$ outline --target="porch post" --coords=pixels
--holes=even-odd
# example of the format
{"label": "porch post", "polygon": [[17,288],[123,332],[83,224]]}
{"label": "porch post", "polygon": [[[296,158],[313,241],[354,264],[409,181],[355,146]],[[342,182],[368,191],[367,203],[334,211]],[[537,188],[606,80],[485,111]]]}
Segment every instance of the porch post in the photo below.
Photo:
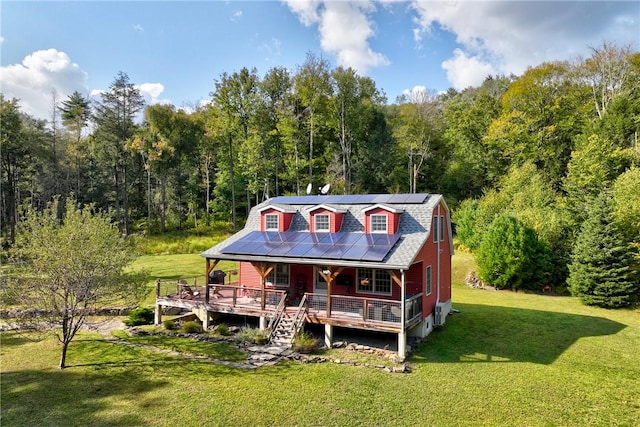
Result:
{"label": "porch post", "polygon": [[332,267],[327,266],[328,274],[326,274],[324,270],[319,270],[319,274],[324,278],[327,284],[327,302],[326,311],[327,317],[331,317],[331,303],[332,285],[336,277],[342,272],[343,268],[337,268],[336,270],[332,270]]}
{"label": "porch post", "polygon": [[158,304],[157,303],[157,299],[159,298],[160,294],[160,289],[161,283],[160,279],[157,279],[156,284],[156,302],[154,316],[154,324],[159,326],[162,322],[162,306]]}
{"label": "porch post", "polygon": [[406,327],[406,296],[405,275],[405,271],[401,269],[401,311],[402,315],[401,322],[401,330],[398,335],[398,354],[400,358],[404,359],[406,356],[406,338],[407,334]]}
{"label": "porch post", "polygon": [[325,344],[327,348],[331,348],[332,347],[333,337],[333,325],[327,324],[325,324],[325,334],[324,336],[325,340]]}
{"label": "porch post", "polygon": [[209,304],[210,297],[209,286],[209,275],[210,273],[215,267],[218,264],[219,260],[215,260],[212,264],[210,258],[206,258],[206,264],[205,285],[205,304]]}
{"label": "porch post", "polygon": [[162,322],[162,306],[158,304],[155,305],[154,318],[154,324],[156,325],[160,325]]}

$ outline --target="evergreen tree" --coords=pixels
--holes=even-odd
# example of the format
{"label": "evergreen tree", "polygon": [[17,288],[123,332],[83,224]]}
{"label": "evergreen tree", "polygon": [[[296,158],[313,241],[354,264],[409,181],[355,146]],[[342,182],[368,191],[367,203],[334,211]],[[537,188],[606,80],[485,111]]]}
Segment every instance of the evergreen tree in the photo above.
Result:
{"label": "evergreen tree", "polygon": [[487,231],[477,251],[476,258],[480,278],[485,282],[498,288],[525,289],[539,289],[548,282],[550,269],[550,250],[539,241],[533,229],[525,225],[514,216],[506,212],[497,216]]}
{"label": "evergreen tree", "polygon": [[611,308],[626,306],[637,300],[640,289],[640,282],[632,277],[631,264],[632,255],[629,244],[614,222],[611,206],[610,196],[603,191],[594,202],[591,208],[575,243],[569,267],[569,275],[568,282],[572,295],[580,298],[585,304]]}

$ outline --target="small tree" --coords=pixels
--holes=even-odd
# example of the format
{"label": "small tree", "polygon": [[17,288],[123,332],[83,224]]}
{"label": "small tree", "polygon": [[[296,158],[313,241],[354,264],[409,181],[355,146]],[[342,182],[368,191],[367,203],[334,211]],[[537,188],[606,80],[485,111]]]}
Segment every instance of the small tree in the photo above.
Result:
{"label": "small tree", "polygon": [[594,202],[588,212],[588,216],[583,225],[574,245],[569,272],[568,282],[572,295],[580,298],[585,304],[611,308],[626,306],[637,300],[640,290],[640,284],[638,280],[634,280],[631,269],[632,253],[629,243],[614,222],[610,198],[606,192],[602,192]]}
{"label": "small tree", "polygon": [[62,345],[59,369],[65,368],[68,345],[94,309],[108,304],[133,302],[142,296],[145,281],[141,274],[126,274],[123,269],[134,259],[133,249],[106,215],[92,213],[91,206],[77,209],[75,198],[67,200],[62,220],[57,217],[57,200],[42,212],[28,211],[20,226],[17,242],[17,251],[24,267],[36,275],[31,278],[23,277],[12,282],[11,290],[19,297],[18,301],[35,311],[36,317],[18,319],[24,324],[28,322],[39,329],[45,328],[52,331]]}
{"label": "small tree", "polygon": [[538,240],[534,230],[524,225],[513,215],[501,214],[496,217],[483,238],[477,251],[476,257],[480,278],[485,282],[500,288],[510,288],[515,290],[519,288],[538,289],[548,280],[547,276],[551,269],[549,249]]}

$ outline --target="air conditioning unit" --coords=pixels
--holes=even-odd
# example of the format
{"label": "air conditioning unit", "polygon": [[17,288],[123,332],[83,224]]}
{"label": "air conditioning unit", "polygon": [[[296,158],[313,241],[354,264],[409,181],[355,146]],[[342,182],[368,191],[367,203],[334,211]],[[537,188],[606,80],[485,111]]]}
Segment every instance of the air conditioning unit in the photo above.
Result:
{"label": "air conditioning unit", "polygon": [[435,306],[434,315],[434,325],[436,326],[440,326],[444,325],[446,316],[443,312],[443,306],[439,304]]}

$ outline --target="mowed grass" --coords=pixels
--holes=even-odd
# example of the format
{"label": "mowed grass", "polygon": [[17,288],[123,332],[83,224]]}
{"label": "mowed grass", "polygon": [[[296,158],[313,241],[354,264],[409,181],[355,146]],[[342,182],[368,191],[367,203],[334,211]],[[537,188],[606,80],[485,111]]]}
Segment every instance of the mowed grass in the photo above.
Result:
{"label": "mowed grass", "polygon": [[[471,289],[461,284],[461,279],[474,266],[472,256],[461,252],[454,257],[454,308],[460,311],[447,319],[447,324],[430,335],[409,360],[413,370],[411,374],[392,374],[378,370],[327,363],[311,364],[288,363],[247,371],[194,360],[186,360],[143,349],[119,346],[95,334],[84,333],[70,345],[68,363],[72,366],[62,371],[56,369],[59,348],[53,340],[30,342],[14,332],[3,332],[1,351],[2,411],[0,425],[15,426],[47,425],[52,426],[203,426],[291,426],[401,426],[430,425],[455,426],[640,425],[640,313],[637,309],[612,311],[583,306],[573,298]],[[164,274],[173,274],[169,266]]]}

